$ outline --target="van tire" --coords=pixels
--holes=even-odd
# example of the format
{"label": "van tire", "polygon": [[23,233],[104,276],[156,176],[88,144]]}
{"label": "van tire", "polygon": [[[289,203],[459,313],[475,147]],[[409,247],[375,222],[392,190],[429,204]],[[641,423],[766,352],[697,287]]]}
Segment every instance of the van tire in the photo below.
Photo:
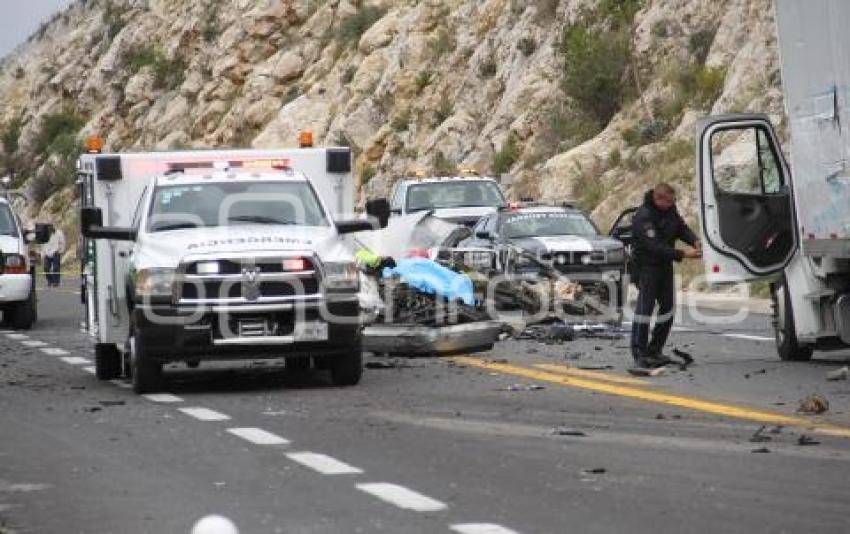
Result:
{"label": "van tire", "polygon": [[27,300],[17,303],[10,308],[9,312],[11,316],[10,321],[13,328],[17,330],[27,330],[31,329],[36,319],[37,309],[37,305],[35,288],[33,287]]}
{"label": "van tire", "polygon": [[122,355],[115,344],[109,344],[99,343],[95,345],[95,369],[97,378],[101,380],[110,380],[118,378],[121,374],[122,368]]}
{"label": "van tire", "polygon": [[162,364],[154,360],[152,356],[146,348],[140,337],[135,335],[135,329],[131,327],[130,344],[130,356],[131,378],[132,388],[135,393],[140,394],[154,393],[160,391],[163,387]]}
{"label": "van tire", "polygon": [[330,357],[326,360],[330,371],[332,383],[336,386],[352,386],[356,385],[360,382],[363,372],[363,363],[361,343],[358,341],[355,348],[349,352],[335,357]]}
{"label": "van tire", "polygon": [[790,295],[786,289],[787,283],[784,275],[779,282],[771,285],[771,293],[773,308],[773,321],[777,351],[781,361],[807,361],[811,359],[814,351],[813,347],[799,344],[796,332]]}

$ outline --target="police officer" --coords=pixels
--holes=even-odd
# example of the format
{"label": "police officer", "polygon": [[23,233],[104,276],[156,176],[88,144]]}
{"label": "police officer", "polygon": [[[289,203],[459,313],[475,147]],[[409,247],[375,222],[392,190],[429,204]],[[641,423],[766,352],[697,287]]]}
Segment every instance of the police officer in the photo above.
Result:
{"label": "police officer", "polygon": [[[631,346],[632,355],[639,367],[659,367],[671,362],[661,354],[673,324],[675,295],[673,262],[680,262],[684,258],[701,258],[702,254],[700,241],[678,213],[675,204],[675,191],[669,184],[661,183],[646,193],[643,204],[634,215],[632,223],[633,254],[636,265],[634,270],[639,291],[632,331]],[[655,326],[649,339],[650,324],[656,303],[658,304],[658,313]],[[691,246],[683,250],[674,249],[676,240],[681,240]]]}

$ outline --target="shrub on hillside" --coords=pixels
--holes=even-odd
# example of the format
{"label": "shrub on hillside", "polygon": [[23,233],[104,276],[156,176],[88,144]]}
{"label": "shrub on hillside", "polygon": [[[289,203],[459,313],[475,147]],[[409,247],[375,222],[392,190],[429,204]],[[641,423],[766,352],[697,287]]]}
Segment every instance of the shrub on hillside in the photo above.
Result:
{"label": "shrub on hillside", "polygon": [[383,17],[386,12],[384,9],[376,6],[364,6],[359,8],[357,12],[344,19],[341,23],[336,33],[337,40],[340,44],[349,45],[356,45],[364,33]]}

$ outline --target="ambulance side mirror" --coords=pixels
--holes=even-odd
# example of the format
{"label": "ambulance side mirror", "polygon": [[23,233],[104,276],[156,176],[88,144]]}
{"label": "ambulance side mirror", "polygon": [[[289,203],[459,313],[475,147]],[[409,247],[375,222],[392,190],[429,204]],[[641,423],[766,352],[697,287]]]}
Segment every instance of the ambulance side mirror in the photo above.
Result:
{"label": "ambulance side mirror", "polygon": [[54,229],[53,225],[44,223],[37,223],[33,232],[32,233],[32,239],[29,241],[39,244],[44,244],[48,242],[52,233],[53,233]]}
{"label": "ambulance side mirror", "polygon": [[366,201],[366,212],[369,217],[377,219],[380,228],[386,228],[391,214],[390,204],[385,197]]}
{"label": "ambulance side mirror", "polygon": [[136,229],[125,227],[103,227],[103,217],[101,208],[91,207],[83,207],[80,212],[81,232],[84,237],[91,239],[104,239],[122,241],[134,241],[136,238]]}

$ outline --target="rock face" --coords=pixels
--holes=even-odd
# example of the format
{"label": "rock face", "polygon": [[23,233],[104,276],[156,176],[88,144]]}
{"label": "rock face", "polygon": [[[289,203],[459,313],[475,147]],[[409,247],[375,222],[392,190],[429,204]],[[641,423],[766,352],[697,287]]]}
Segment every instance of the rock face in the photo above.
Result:
{"label": "rock face", "polygon": [[[610,120],[577,134],[571,126],[577,102],[564,87],[565,57],[561,44],[566,30],[596,14],[598,29],[610,26],[599,0],[423,0],[415,3],[380,0],[79,0],[3,61],[0,76],[0,126],[6,132],[18,122],[17,148],[5,161],[30,161],[30,182],[44,172],[52,146],[44,143],[45,118],[74,112],[83,124],[72,132],[78,140],[94,131],[106,138],[107,150],[148,150],[186,147],[295,146],[299,130],[311,128],[318,144],[348,144],[355,149],[357,176],[377,177],[363,188],[363,196],[384,194],[395,177],[420,169],[440,173],[471,167],[481,172],[509,172],[514,178],[510,194],[517,197],[532,195],[553,200],[576,198],[606,225],[622,207],[637,202],[647,184],[663,179],[676,183],[686,212],[692,207],[690,187],[692,125],[701,114],[743,110],[764,111],[783,121],[773,10],[770,0],[630,0],[637,10],[627,22],[631,59],[621,82],[633,87]],[[72,195],[63,190],[41,210],[39,197],[29,215],[49,219]],[[698,103],[681,92],[689,72],[705,96]]]}

